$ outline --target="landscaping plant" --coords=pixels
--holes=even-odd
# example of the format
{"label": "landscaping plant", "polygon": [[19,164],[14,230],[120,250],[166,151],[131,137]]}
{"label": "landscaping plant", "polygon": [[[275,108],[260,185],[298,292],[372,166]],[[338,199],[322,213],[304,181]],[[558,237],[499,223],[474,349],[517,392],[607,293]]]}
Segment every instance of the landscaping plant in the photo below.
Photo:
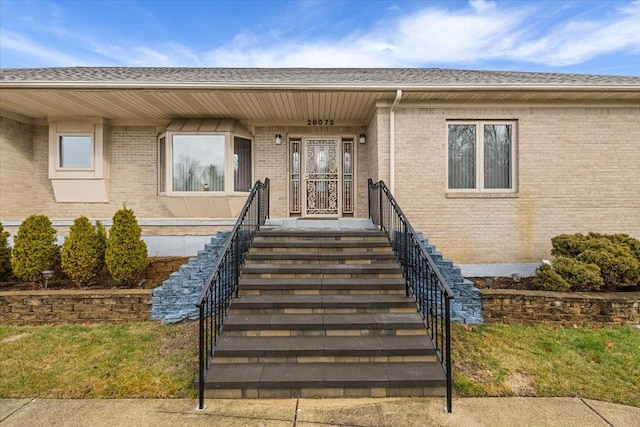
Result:
{"label": "landscaping plant", "polygon": [[145,243],[141,238],[141,229],[138,224],[132,209],[128,209],[125,204],[121,209],[116,212],[113,217],[113,224],[108,236],[105,257],[107,267],[113,279],[119,283],[123,283],[130,287],[147,266],[148,261],[147,256],[147,248]]}
{"label": "landscaping plant", "polygon": [[75,220],[71,227],[69,236],[64,242],[62,249],[61,260],[62,270],[78,285],[83,285],[88,283],[95,279],[99,274],[104,265],[105,249],[103,241],[96,228],[91,223],[88,218],[81,216]]}
{"label": "landscaping plant", "polygon": [[602,288],[610,290],[640,285],[640,241],[625,234],[614,234],[610,235],[595,233],[585,235],[577,233],[573,235],[563,234],[557,236],[552,239],[552,254],[555,258],[552,266],[544,264],[537,269],[534,283],[538,289],[551,290],[593,291]]}
{"label": "landscaping plant", "polygon": [[21,223],[14,239],[14,244],[11,261],[13,272],[18,278],[36,283],[41,277],[42,271],[47,270],[54,270],[59,260],[59,248],[56,244],[56,231],[52,226],[51,222],[46,215],[31,215]]}
{"label": "landscaping plant", "polygon": [[10,237],[10,233],[5,231],[1,222],[0,223],[0,279],[7,277],[11,274],[11,247],[9,246],[8,239]]}

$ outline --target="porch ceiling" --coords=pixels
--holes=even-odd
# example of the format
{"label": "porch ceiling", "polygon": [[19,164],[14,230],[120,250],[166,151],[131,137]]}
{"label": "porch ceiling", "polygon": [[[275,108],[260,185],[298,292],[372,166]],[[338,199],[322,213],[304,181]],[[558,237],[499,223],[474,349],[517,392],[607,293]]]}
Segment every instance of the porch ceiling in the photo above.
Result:
{"label": "porch ceiling", "polygon": [[[113,120],[168,120],[178,118],[232,118],[247,122],[298,122],[310,119],[332,119],[337,123],[364,124],[371,117],[378,101],[392,102],[396,95],[395,90],[373,89],[368,90],[358,89],[327,90],[317,89],[211,89],[189,88],[112,88],[106,89],[84,88],[47,88],[5,87],[0,90],[0,113],[22,117],[26,119],[45,119],[49,117],[69,117],[98,116]],[[637,106],[640,101],[640,90],[615,91],[603,90],[506,90],[499,88],[480,90],[422,89],[406,88],[403,94],[402,103],[420,103],[436,106],[440,103],[484,103],[488,102],[517,103],[607,103]]]}

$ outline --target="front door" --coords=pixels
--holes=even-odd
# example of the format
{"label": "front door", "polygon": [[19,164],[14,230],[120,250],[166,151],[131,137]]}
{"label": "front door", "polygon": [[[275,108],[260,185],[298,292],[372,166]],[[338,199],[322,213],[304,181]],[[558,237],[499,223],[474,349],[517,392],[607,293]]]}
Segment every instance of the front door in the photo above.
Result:
{"label": "front door", "polygon": [[352,216],[354,211],[354,142],[352,138],[319,137],[306,139],[290,139],[290,157],[289,161],[290,179],[289,208],[291,216],[314,217],[329,217]]}
{"label": "front door", "polygon": [[311,217],[316,216],[320,217],[325,216],[335,217],[339,215],[340,211],[339,200],[340,176],[339,141],[335,139],[316,139],[305,141],[305,169],[304,173],[305,185],[305,216]]}

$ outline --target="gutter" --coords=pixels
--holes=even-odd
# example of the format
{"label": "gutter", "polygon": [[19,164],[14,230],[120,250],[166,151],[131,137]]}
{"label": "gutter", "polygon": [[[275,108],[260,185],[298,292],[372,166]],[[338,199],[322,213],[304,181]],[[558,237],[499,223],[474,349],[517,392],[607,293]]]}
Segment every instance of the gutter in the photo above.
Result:
{"label": "gutter", "polygon": [[[303,91],[316,90],[380,91],[387,91],[395,89],[387,85],[373,84],[328,83],[314,83],[310,82],[294,83],[257,83],[253,82],[241,83],[207,82],[115,82],[93,81],[62,81],[58,82],[44,81],[0,81],[0,88],[9,89],[90,89],[97,90],[130,89],[157,89],[188,89],[263,90],[299,90]],[[467,85],[461,84],[450,85],[450,84],[435,85],[423,84],[403,84],[403,91],[433,92],[460,91],[552,91],[569,92],[578,91],[595,92],[599,91],[620,92],[633,92],[640,91],[640,84],[615,84],[605,85],[577,84],[563,85],[531,84],[513,85],[505,84],[471,84]]]}
{"label": "gutter", "polygon": [[389,179],[390,183],[389,188],[392,194],[394,194],[395,182],[395,109],[402,97],[403,93],[401,89],[397,89],[396,96],[392,105],[390,108],[389,119]]}

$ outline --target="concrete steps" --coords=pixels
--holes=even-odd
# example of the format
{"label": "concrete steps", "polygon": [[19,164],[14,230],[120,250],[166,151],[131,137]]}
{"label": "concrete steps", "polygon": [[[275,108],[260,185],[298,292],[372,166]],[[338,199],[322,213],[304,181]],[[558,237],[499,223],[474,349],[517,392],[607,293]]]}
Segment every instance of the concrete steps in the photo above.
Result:
{"label": "concrete steps", "polygon": [[413,300],[406,297],[404,279],[385,235],[374,229],[276,229],[257,233],[242,272],[239,295],[233,302],[215,351],[205,385],[205,396],[211,398],[351,397],[424,396],[443,396],[445,392],[445,377]]}

